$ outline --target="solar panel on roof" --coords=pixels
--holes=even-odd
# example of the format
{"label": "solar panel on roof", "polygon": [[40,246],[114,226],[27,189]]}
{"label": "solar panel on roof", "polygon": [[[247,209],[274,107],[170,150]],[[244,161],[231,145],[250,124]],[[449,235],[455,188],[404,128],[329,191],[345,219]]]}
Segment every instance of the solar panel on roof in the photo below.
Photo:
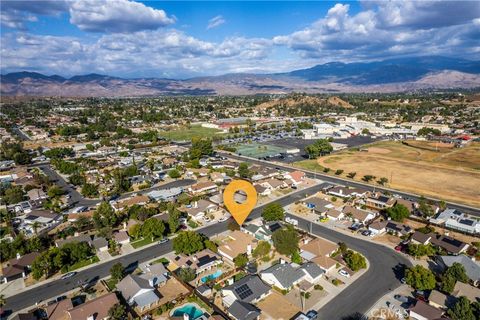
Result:
{"label": "solar panel on roof", "polygon": [[247,284],[243,284],[235,290],[237,294],[242,300],[253,294],[252,290],[249,288]]}
{"label": "solar panel on roof", "polygon": [[467,219],[463,219],[459,221],[459,223],[471,226],[473,226],[474,222],[473,220]]}

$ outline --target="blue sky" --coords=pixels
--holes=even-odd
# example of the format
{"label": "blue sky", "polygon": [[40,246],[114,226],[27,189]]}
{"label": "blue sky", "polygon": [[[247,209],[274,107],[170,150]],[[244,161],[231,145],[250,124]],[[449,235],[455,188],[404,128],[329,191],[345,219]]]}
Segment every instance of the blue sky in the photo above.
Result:
{"label": "blue sky", "polygon": [[2,73],[26,70],[68,76],[92,72],[127,77],[164,77],[181,78],[237,72],[282,72],[333,61],[351,62],[430,54],[475,59],[480,57],[480,1],[360,1],[254,2],[150,1],[136,2],[132,0],[1,1],[1,39],[0,68]]}

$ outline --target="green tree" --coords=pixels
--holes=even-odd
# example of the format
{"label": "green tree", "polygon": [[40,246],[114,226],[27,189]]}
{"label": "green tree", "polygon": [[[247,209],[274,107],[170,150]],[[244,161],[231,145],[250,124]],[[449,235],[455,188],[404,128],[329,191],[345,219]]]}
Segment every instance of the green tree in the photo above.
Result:
{"label": "green tree", "polygon": [[181,176],[180,172],[176,169],[172,169],[168,171],[168,174],[170,178],[175,179],[180,178]]}
{"label": "green tree", "polygon": [[432,271],[420,265],[417,265],[408,269],[407,268],[405,275],[406,283],[413,287],[414,289],[421,290],[431,290],[435,288],[436,283],[435,276]]}
{"label": "green tree", "polygon": [[82,186],[81,193],[84,197],[91,198],[97,197],[99,194],[98,186],[94,184],[86,183]]}
{"label": "green tree", "polygon": [[73,173],[69,178],[69,182],[74,185],[77,186],[78,186],[82,185],[86,183],[86,179],[85,178],[82,174],[78,173]]}
{"label": "green tree", "polygon": [[104,227],[112,227],[116,226],[119,221],[119,218],[113,209],[108,202],[102,201],[95,211],[93,215],[93,219],[96,229],[100,229]]}
{"label": "green tree", "polygon": [[128,233],[133,239],[137,239],[141,236],[142,232],[142,224],[138,223],[139,224],[135,224],[129,228]]}
{"label": "green tree", "polygon": [[6,204],[15,204],[24,200],[24,193],[22,187],[20,186],[11,186],[5,189],[4,190],[1,186],[0,189],[0,195],[2,195],[2,202]]}
{"label": "green tree", "polygon": [[270,254],[271,250],[271,246],[269,242],[261,240],[262,241],[259,241],[256,247],[253,251],[252,253],[253,257],[258,258],[260,258]]}
{"label": "green tree", "polygon": [[238,169],[238,173],[241,178],[251,178],[252,174],[254,173],[249,170],[249,164],[244,162],[240,164]]}
{"label": "green tree", "polygon": [[346,254],[344,255],[344,259],[350,269],[354,271],[358,271],[358,270],[366,268],[367,266],[365,257],[359,253],[355,252],[351,250],[347,250]]}
{"label": "green tree", "polygon": [[302,259],[299,252],[297,251],[295,251],[291,256],[291,262],[298,264],[301,264],[302,263]]}
{"label": "green tree", "polygon": [[375,176],[371,175],[364,175],[362,179],[363,181],[368,182],[373,181],[371,180],[375,179]]}
{"label": "green tree", "polygon": [[176,253],[182,253],[188,255],[195,253],[204,249],[204,240],[203,236],[193,231],[182,231],[178,233],[178,236],[173,239],[173,248]]}
{"label": "green tree", "polygon": [[242,268],[247,265],[248,261],[248,258],[246,254],[240,253],[242,254],[238,254],[233,260],[234,263],[237,268]]}
{"label": "green tree", "polygon": [[179,220],[181,216],[181,212],[177,209],[176,208],[172,208],[172,210],[169,210],[169,217],[168,222],[169,230],[171,233],[175,233],[178,229],[180,225],[180,224]]}
{"label": "green tree", "polygon": [[333,148],[331,144],[325,139],[320,139],[309,145],[305,147],[305,151],[309,156],[310,159],[319,157],[320,156],[329,153],[333,151]]}
{"label": "green tree", "polygon": [[119,262],[117,263],[115,263],[110,269],[110,274],[113,280],[119,281],[124,278],[125,273],[125,269],[121,263]]}
{"label": "green tree", "polygon": [[349,172],[347,175],[348,178],[354,179],[355,175],[356,177],[356,172]]}
{"label": "green tree", "polygon": [[436,254],[436,251],[434,247],[430,244],[425,245],[421,244],[416,244],[410,243],[407,248],[407,253],[414,257],[432,256]]}
{"label": "green tree", "polygon": [[388,183],[388,179],[384,177],[382,177],[376,182],[383,186],[384,185],[387,183]]}
{"label": "green tree", "polygon": [[298,238],[298,233],[292,226],[288,226],[281,229],[276,230],[272,235],[273,244],[278,252],[282,254],[290,256],[299,249],[298,244],[299,239]]}
{"label": "green tree", "polygon": [[114,305],[108,310],[108,313],[109,319],[114,320],[123,320],[127,319],[127,315],[126,308],[125,306],[119,303],[118,303]]}
{"label": "green tree", "polygon": [[434,215],[434,211],[432,207],[423,196],[419,199],[418,206],[418,210],[422,215],[422,216],[426,218],[431,217]]}
{"label": "green tree", "polygon": [[464,266],[461,264],[456,262],[446,269],[441,278],[441,289],[445,292],[451,294],[454,288],[457,281],[467,283],[469,279],[467,275]]}
{"label": "green tree", "polygon": [[179,278],[184,282],[187,282],[185,283],[192,281],[196,278],[196,275],[195,270],[192,269],[187,267],[188,268],[181,268],[178,273]]}
{"label": "green tree", "polygon": [[410,216],[410,212],[409,211],[404,205],[400,204],[395,204],[394,206],[386,209],[385,212],[388,217],[395,221],[401,222],[406,218]]}
{"label": "green tree", "polygon": [[341,175],[344,171],[345,170],[339,169],[338,168],[335,172],[335,175]]}
{"label": "green tree", "polygon": [[453,307],[447,311],[447,313],[450,317],[453,320],[473,320],[477,319],[474,313],[474,311],[469,300],[465,296],[461,296],[457,301]]}
{"label": "green tree", "polygon": [[160,220],[153,217],[148,219],[144,222],[144,223],[142,227],[142,236],[146,238],[151,238],[152,240],[156,238],[162,237],[165,231],[165,226],[164,222]]}
{"label": "green tree", "polygon": [[276,221],[283,220],[285,215],[284,209],[283,208],[280,204],[276,203],[268,203],[263,210],[262,214],[262,218],[266,221]]}
{"label": "green tree", "polygon": [[2,294],[0,294],[0,308],[3,308],[6,304],[6,299],[4,295]]}
{"label": "green tree", "polygon": [[207,138],[195,137],[193,137],[191,142],[190,154],[190,158],[193,159],[198,159],[205,155],[211,155],[213,152],[212,140]]}
{"label": "green tree", "polygon": [[215,253],[219,252],[218,251],[218,248],[216,243],[208,239],[204,241],[205,248],[210,250]]}

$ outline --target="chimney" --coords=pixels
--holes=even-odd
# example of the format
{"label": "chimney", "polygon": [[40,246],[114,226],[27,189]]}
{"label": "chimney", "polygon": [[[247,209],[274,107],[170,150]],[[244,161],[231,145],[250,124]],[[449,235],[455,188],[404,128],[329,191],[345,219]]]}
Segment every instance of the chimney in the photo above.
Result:
{"label": "chimney", "polygon": [[194,208],[198,208],[198,203],[196,200],[194,203]]}
{"label": "chimney", "polygon": [[127,230],[127,224],[124,220],[123,225],[123,230]]}
{"label": "chimney", "polygon": [[193,259],[196,263],[198,260],[198,259],[196,255],[193,255]]}
{"label": "chimney", "polygon": [[21,258],[20,252],[19,254],[17,251],[16,256],[16,258],[17,260]]}
{"label": "chimney", "polygon": [[251,244],[248,244],[247,247],[247,252],[246,250],[247,256],[250,256],[252,253],[252,248]]}

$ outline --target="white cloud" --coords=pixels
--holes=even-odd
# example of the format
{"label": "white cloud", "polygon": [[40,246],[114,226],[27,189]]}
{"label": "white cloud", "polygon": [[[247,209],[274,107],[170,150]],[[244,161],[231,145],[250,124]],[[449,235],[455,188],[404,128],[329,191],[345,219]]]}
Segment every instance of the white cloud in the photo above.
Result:
{"label": "white cloud", "polygon": [[36,1],[1,1],[1,10],[0,19],[1,25],[8,28],[24,30],[26,29],[25,22],[34,22],[38,21],[37,15],[54,16],[66,11],[68,7],[66,2],[62,0],[40,0]]}
{"label": "white cloud", "polygon": [[218,27],[226,22],[222,15],[219,15],[214,17],[208,21],[207,30]]}
{"label": "white cloud", "polygon": [[109,0],[105,1],[91,0],[79,0],[71,3],[69,11],[70,13],[70,22],[75,25],[83,31],[111,33],[129,33],[144,30],[152,30],[175,23],[174,17],[168,17],[165,11],[149,7],[135,1],[123,0]]}

